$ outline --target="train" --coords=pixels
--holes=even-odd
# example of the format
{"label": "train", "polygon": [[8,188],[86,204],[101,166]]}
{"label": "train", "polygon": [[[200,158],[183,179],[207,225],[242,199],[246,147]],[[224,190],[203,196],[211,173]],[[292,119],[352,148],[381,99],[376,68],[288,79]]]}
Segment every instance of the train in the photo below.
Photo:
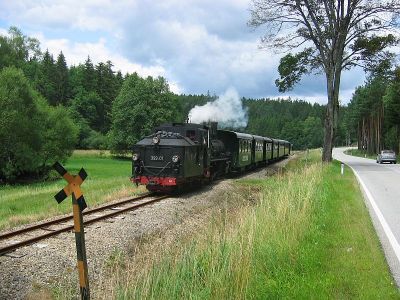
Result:
{"label": "train", "polygon": [[292,150],[292,145],[289,141],[220,129],[215,121],[205,124],[183,123],[174,123],[164,124],[154,129],[154,133],[143,138],[133,146],[132,165],[132,174],[131,181],[137,185],[145,185],[149,191],[160,192],[171,192],[178,191],[184,188],[197,186],[209,183],[217,178],[242,173],[284,158],[290,155]]}

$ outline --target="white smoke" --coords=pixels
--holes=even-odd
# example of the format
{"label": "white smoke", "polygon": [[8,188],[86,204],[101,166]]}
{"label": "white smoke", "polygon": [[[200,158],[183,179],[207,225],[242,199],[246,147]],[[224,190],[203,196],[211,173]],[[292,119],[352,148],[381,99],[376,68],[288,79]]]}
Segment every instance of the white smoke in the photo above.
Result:
{"label": "white smoke", "polygon": [[239,96],[237,91],[231,87],[225,93],[221,95],[213,102],[209,102],[202,106],[194,106],[189,113],[189,119],[191,123],[200,123],[204,122],[213,121],[218,122],[220,127],[242,128],[247,126],[248,117],[247,114],[247,109],[243,108],[242,102]]}

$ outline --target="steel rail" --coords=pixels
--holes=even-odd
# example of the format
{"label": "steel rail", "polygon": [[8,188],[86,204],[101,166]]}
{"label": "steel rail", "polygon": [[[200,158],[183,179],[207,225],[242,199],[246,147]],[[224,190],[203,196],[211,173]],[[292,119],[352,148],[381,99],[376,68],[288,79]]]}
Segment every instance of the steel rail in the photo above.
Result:
{"label": "steel rail", "polygon": [[[63,228],[52,231],[23,241],[13,244],[0,248],[0,255],[2,255],[17,249],[21,247],[26,246],[49,237],[57,235],[63,232],[69,231],[73,229],[75,225],[70,225]],[[91,219],[84,222],[85,226],[96,222],[102,220],[115,216],[128,211],[137,209],[144,206],[157,202],[166,198],[170,197],[169,195],[166,195],[141,203],[131,206],[97,217]]]}
{"label": "steel rail", "polygon": [[[0,234],[0,240],[9,238],[15,236],[19,234],[25,233],[46,227],[52,225],[68,221],[73,219],[73,215],[71,214],[67,216],[62,217],[49,221],[27,227],[12,231]],[[86,215],[101,211],[105,209],[110,208],[128,203],[134,201],[140,200],[144,198],[149,197],[153,195],[153,193],[147,193],[137,197],[128,199],[118,202],[97,207],[83,212],[83,215]]]}

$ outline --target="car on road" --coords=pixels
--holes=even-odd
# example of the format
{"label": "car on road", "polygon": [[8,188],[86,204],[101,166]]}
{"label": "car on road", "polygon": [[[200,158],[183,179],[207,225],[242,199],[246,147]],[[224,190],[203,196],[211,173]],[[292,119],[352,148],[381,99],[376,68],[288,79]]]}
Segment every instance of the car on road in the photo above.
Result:
{"label": "car on road", "polygon": [[396,164],[396,155],[394,151],[392,150],[382,150],[380,154],[378,154],[376,162],[382,164],[382,163],[387,162],[391,163]]}

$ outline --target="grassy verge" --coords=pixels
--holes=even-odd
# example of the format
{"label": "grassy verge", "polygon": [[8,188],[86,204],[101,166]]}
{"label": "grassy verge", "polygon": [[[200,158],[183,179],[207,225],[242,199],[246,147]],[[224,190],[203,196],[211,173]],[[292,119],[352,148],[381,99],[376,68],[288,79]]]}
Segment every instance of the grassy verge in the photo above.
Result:
{"label": "grassy verge", "polygon": [[108,296],[112,295],[118,299],[279,299],[339,298],[384,299],[399,299],[400,295],[393,282],[356,181],[350,170],[346,169],[344,176],[340,176],[340,166],[337,162],[327,165],[320,164],[319,152],[312,152],[307,158],[303,156],[289,166],[286,173],[271,178],[238,180],[237,185],[248,191],[255,191],[259,198],[258,204],[245,206],[233,213],[222,211],[207,228],[189,241],[177,242],[177,247],[163,250],[139,270],[128,258],[119,263],[111,276],[112,290]]}
{"label": "grassy verge", "polygon": [[[366,151],[357,149],[350,149],[343,152],[346,154],[360,157],[367,158],[375,160],[377,159],[377,155],[373,154],[368,154]],[[397,163],[400,163],[399,157],[397,154]]]}
{"label": "grassy verge", "polygon": [[[129,160],[114,159],[107,152],[97,151],[76,151],[66,163],[65,166],[71,174],[77,174],[81,167],[84,167],[88,174],[88,177],[82,186],[88,206],[92,206],[118,198],[135,194],[139,191],[130,183],[129,178],[131,171],[131,164]],[[62,179],[49,182],[45,182],[30,184],[12,185],[0,186],[0,229],[10,228],[14,226],[46,218],[52,216],[71,212],[71,204],[69,199],[58,205],[53,197],[56,193],[65,186],[66,182]]]}
{"label": "grassy verge", "polygon": [[373,159],[375,160],[377,156],[378,155],[372,154],[368,154],[366,151],[357,149],[349,149],[345,151],[344,152],[344,153],[349,155],[361,157],[366,158]]}

